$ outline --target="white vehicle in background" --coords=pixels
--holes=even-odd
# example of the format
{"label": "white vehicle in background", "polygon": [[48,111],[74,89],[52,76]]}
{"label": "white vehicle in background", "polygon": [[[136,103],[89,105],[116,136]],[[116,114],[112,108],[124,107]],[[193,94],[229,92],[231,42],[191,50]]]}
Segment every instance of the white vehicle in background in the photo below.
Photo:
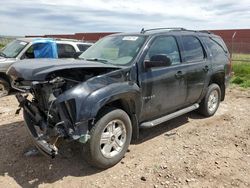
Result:
{"label": "white vehicle in background", "polygon": [[0,51],[0,97],[8,95],[11,87],[11,79],[6,74],[6,72],[10,66],[14,63],[19,60],[27,59],[42,58],[75,58],[79,56],[83,52],[94,43],[84,42],[80,41],[71,39],[64,39],[42,38],[19,38],[14,40],[8,44],[2,49]]}

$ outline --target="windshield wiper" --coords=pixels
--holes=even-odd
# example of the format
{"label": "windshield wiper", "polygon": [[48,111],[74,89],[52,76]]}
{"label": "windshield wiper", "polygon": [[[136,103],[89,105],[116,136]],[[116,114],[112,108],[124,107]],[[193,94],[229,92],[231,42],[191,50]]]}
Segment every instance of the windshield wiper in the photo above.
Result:
{"label": "windshield wiper", "polygon": [[88,58],[84,60],[91,61],[95,61],[103,63],[107,63],[109,61],[105,59],[95,58]]}
{"label": "windshield wiper", "polygon": [[0,56],[7,58],[5,57],[7,57],[5,53],[4,55],[4,53],[0,51]]}

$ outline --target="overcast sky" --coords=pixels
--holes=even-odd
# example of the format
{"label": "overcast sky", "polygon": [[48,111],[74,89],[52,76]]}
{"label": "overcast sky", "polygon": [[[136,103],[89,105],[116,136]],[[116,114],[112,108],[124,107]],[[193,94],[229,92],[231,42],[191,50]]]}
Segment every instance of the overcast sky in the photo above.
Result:
{"label": "overcast sky", "polygon": [[17,35],[70,33],[81,32],[125,31],[139,31],[142,27],[146,28],[161,27],[184,27],[190,29],[213,29],[250,28],[250,0],[210,0],[206,1],[196,0],[177,0],[173,1],[159,0],[1,0],[0,9],[0,35]]}

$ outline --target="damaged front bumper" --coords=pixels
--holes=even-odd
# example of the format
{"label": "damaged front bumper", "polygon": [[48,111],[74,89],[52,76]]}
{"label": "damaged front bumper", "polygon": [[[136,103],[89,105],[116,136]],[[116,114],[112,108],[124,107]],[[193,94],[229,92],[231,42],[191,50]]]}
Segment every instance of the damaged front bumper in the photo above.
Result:
{"label": "damaged front bumper", "polygon": [[[75,126],[68,129],[63,120],[55,125],[51,127],[48,126],[48,122],[46,121],[46,117],[44,117],[39,109],[34,103],[27,99],[27,95],[17,94],[16,97],[19,103],[19,107],[23,109],[23,114],[26,126],[37,148],[44,154],[53,158],[58,154],[58,149],[55,144],[60,137],[64,137],[70,138],[74,140],[78,140],[79,142],[86,143],[89,138],[88,131],[88,127],[86,123],[82,122],[76,123]],[[68,125],[68,120],[67,123]]]}
{"label": "damaged front bumper", "polygon": [[50,143],[45,139],[43,134],[39,133],[38,132],[35,123],[39,123],[40,120],[41,122],[41,117],[37,108],[26,98],[28,96],[24,96],[20,94],[17,94],[16,97],[18,101],[20,104],[19,106],[23,108],[23,114],[25,122],[25,124],[36,146],[39,150],[41,152],[44,154],[53,158],[58,154],[58,149],[55,145]]}

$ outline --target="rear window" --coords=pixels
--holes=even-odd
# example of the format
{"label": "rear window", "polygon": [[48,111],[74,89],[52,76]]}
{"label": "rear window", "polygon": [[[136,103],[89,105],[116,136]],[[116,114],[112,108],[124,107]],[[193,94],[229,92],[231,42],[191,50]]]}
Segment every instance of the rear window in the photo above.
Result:
{"label": "rear window", "polygon": [[228,52],[228,51],[227,47],[222,39],[218,37],[212,37],[211,39],[217,43],[221,48],[224,48],[222,49],[226,52]]}
{"label": "rear window", "polygon": [[202,46],[200,42],[197,37],[191,36],[183,36],[182,39],[184,51],[183,53],[184,61],[189,62],[194,62],[203,60],[205,56],[204,55],[204,51]]}
{"label": "rear window", "polygon": [[226,52],[225,51],[225,50],[222,45],[215,40],[213,39],[215,38],[205,37],[203,39],[206,45],[210,50],[211,51],[211,55],[215,58],[217,58],[224,57]]}
{"label": "rear window", "polygon": [[88,49],[91,45],[83,44],[77,44],[77,46],[79,49],[79,50],[83,52]]}

